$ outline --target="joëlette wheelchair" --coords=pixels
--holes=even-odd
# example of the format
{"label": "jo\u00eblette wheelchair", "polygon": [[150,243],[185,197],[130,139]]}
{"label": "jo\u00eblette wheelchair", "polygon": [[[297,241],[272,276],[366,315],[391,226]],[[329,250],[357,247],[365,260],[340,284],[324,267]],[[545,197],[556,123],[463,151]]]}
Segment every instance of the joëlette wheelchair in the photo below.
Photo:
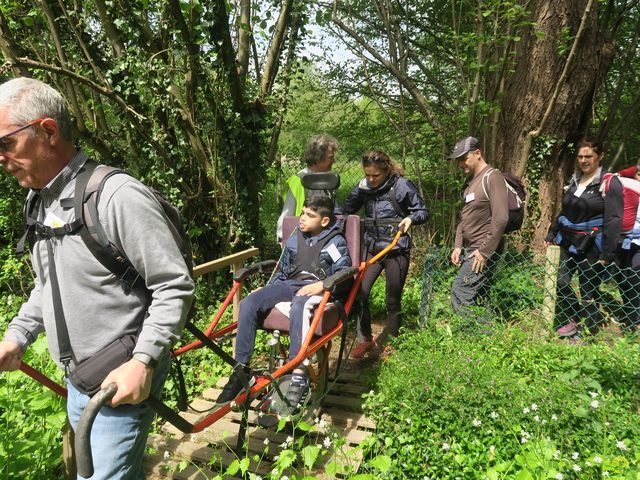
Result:
{"label": "jo\u00eblette wheelchair", "polygon": [[[197,340],[175,349],[171,355],[176,362],[189,351],[205,347],[209,348],[241,374],[245,388],[234,401],[214,408],[198,422],[190,423],[155,397],[149,397],[146,401],[160,416],[185,434],[200,432],[226,415],[236,406],[242,409],[243,415],[238,434],[236,449],[242,448],[247,427],[249,406],[255,401],[263,414],[260,423],[268,427],[276,424],[282,416],[300,415],[306,419],[316,418],[323,398],[329,388],[330,368],[329,356],[334,339],[340,338],[339,352],[334,367],[333,379],[337,376],[345,349],[347,320],[354,309],[364,273],[368,267],[384,257],[396,244],[403,232],[397,232],[389,245],[367,262],[360,262],[361,219],[354,214],[341,219],[353,266],[324,279],[322,297],[314,312],[307,334],[297,355],[290,361],[280,340],[281,336],[288,334],[289,319],[275,307],[262,324],[262,328],[272,333],[268,367],[251,370],[257,381],[249,387],[249,377],[243,373],[241,367],[221,346],[220,342],[232,336],[237,329],[237,322],[219,327],[220,320],[235,296],[249,278],[259,273],[272,271],[278,263],[273,260],[262,261],[235,272],[231,289],[205,331],[188,322],[185,327]],[[91,427],[99,411],[116,394],[116,384],[110,384],[95,395],[87,405],[79,421],[75,436],[75,451],[78,475],[87,478],[94,473],[90,444]],[[310,382],[310,391],[300,408],[289,404],[284,396],[292,370],[301,363],[305,366]],[[24,363],[20,366],[22,371],[65,398],[67,390]],[[284,217],[283,238],[287,238],[298,226],[298,217]],[[352,282],[344,301],[336,301],[335,294],[344,282]],[[337,187],[334,181],[320,178],[310,184],[317,190],[319,185]],[[186,411],[186,404],[179,408]]]}

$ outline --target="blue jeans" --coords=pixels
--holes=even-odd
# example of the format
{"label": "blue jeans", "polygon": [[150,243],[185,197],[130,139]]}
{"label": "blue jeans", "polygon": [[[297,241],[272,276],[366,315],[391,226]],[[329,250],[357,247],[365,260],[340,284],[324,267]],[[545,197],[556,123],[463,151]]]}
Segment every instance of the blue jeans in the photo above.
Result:
{"label": "blue jeans", "polygon": [[[99,411],[91,430],[91,449],[94,467],[94,473],[91,480],[136,480],[145,478],[142,462],[151,423],[155,412],[144,402],[137,405],[121,405],[115,408],[105,406]],[[70,422],[75,432],[81,414],[91,398],[81,393],[67,380],[68,395],[67,400],[67,411]],[[162,392],[162,388],[169,369],[169,358],[168,356],[159,363],[154,372],[151,389],[151,394],[159,398]],[[84,477],[77,476],[79,480]]]}
{"label": "blue jeans", "polygon": [[248,365],[254,350],[257,329],[264,321],[276,304],[282,302],[291,302],[290,319],[290,346],[289,359],[294,358],[301,348],[302,342],[302,321],[304,305],[311,298],[307,296],[296,296],[295,293],[303,286],[312,282],[306,281],[298,281],[292,280],[270,284],[250,294],[240,302],[236,340],[236,354],[235,359],[240,363]]}

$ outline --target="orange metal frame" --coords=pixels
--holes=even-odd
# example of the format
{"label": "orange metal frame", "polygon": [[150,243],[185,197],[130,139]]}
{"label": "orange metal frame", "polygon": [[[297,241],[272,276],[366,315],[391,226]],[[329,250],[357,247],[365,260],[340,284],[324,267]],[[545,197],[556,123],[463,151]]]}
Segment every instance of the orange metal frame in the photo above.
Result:
{"label": "orange metal frame", "polygon": [[[316,352],[327,345],[344,327],[344,319],[340,318],[336,326],[326,334],[314,340],[314,334],[323,314],[331,295],[331,291],[324,291],[321,301],[316,309],[307,335],[297,356],[278,368],[268,377],[262,376],[257,379],[256,383],[249,391],[249,396],[254,397],[269,386],[273,380],[278,379],[292,370],[305,359],[310,357]],[[365,272],[369,266],[375,263],[389,252],[397,243],[403,232],[398,231],[388,246],[369,260],[361,262],[358,268],[354,283],[348,295],[344,310],[348,315],[354,303]],[[219,308],[212,321],[204,333],[208,338],[215,340],[237,329],[237,321],[231,324],[216,330],[218,323],[236,293],[242,286],[242,282],[234,281],[231,290]],[[66,397],[67,393],[66,389],[23,362],[20,368],[23,372],[61,396]],[[233,402],[220,407],[199,422],[193,425],[191,433],[197,433],[214,423],[231,411]],[[198,340],[179,348],[172,352],[172,356],[175,358],[193,349],[203,348],[204,344]],[[243,392],[235,400],[236,404],[241,405],[245,402],[247,393]]]}

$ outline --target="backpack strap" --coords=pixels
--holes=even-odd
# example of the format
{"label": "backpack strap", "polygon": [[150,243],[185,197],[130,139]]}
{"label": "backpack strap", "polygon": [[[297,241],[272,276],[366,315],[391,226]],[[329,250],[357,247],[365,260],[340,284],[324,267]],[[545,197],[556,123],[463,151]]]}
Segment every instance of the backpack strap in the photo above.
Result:
{"label": "backpack strap", "polygon": [[490,201],[489,190],[485,185],[485,182],[489,183],[488,182],[488,178],[492,172],[493,173],[496,169],[492,168],[489,170],[483,175],[482,184],[483,191],[488,200]]}
{"label": "backpack strap", "polygon": [[390,188],[388,192],[389,196],[389,200],[396,213],[403,218],[407,217],[407,214],[403,210],[396,197],[396,192],[395,187],[397,179]]}
{"label": "backpack strap", "polygon": [[103,165],[98,166],[94,161],[88,161],[77,176],[74,197],[74,206],[76,219],[82,219],[83,224],[79,233],[84,243],[97,260],[106,268],[119,278],[123,285],[126,294],[134,288],[146,288],[144,281],[124,254],[109,240],[99,219],[97,207],[104,184],[111,176],[124,172],[119,169]]}
{"label": "backpack strap", "polygon": [[25,231],[19,240],[15,250],[15,252],[18,257],[22,257],[25,252],[26,244],[33,245],[33,240],[34,238],[38,205],[40,200],[39,191],[31,190],[28,195],[23,208],[23,222],[25,227]]}
{"label": "backpack strap", "polygon": [[606,197],[610,188],[610,183],[613,177],[620,177],[620,173],[612,173],[608,172],[603,174],[601,179],[600,190],[602,197]]}

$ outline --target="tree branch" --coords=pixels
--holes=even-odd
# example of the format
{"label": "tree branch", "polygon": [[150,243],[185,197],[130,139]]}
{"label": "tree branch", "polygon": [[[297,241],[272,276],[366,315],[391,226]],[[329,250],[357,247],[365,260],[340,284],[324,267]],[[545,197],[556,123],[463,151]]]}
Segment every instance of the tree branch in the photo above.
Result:
{"label": "tree branch", "polygon": [[388,60],[383,57],[363,38],[353,29],[347,26],[337,15],[337,0],[335,0],[333,9],[332,20],[335,24],[352,38],[376,60],[382,65],[404,86],[414,99],[418,107],[431,123],[436,131],[442,136],[444,136],[445,131],[432,110],[427,100],[414,83],[402,72]]}
{"label": "tree branch", "polygon": [[271,92],[279,66],[279,60],[284,43],[287,29],[291,22],[291,12],[293,0],[284,0],[282,4],[269,49],[260,85],[260,95],[262,99]]}

